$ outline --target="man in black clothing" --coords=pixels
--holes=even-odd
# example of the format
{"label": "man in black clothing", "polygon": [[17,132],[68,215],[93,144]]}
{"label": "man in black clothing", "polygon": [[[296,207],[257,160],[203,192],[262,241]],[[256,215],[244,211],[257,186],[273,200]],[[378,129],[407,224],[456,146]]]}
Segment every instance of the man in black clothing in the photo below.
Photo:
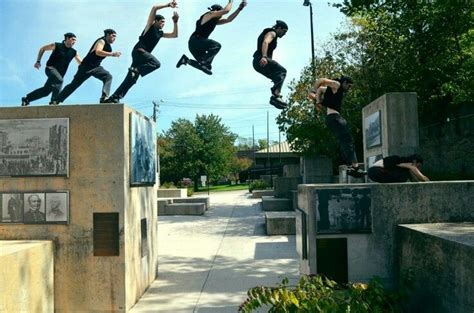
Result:
{"label": "man in black clothing", "polygon": [[107,103],[119,103],[121,99],[125,96],[128,91],[137,81],[140,76],[145,76],[152,72],[160,67],[160,63],[151,53],[161,38],[177,38],[178,34],[178,28],[177,24],[179,18],[178,14],[174,11],[172,18],[174,25],[173,31],[170,33],[164,33],[162,29],[163,29],[165,22],[165,18],[161,15],[155,13],[159,10],[168,7],[173,8],[177,8],[177,2],[173,0],[173,1],[167,4],[153,6],[150,12],[146,26],[132,52],[132,63],[124,80],[114,93],[114,94],[104,101]]}
{"label": "man in black clothing", "polygon": [[208,8],[209,11],[203,14],[196,22],[196,29],[192,34],[189,40],[188,45],[189,49],[195,60],[188,58],[185,54],[181,57],[176,66],[178,68],[182,65],[186,65],[188,64],[200,70],[209,75],[212,75],[212,61],[221,48],[221,44],[213,40],[208,38],[217,25],[222,25],[233,21],[239,13],[247,4],[245,0],[241,2],[237,10],[232,13],[228,18],[223,18],[223,15],[229,13],[232,7],[232,0],[230,0],[225,7],[215,4]]}
{"label": "man in black clothing", "polygon": [[271,89],[271,93],[270,104],[279,109],[284,109],[287,105],[283,100],[281,94],[281,89],[287,73],[286,69],[272,59],[274,50],[277,46],[277,39],[283,37],[288,30],[287,24],[281,20],[277,20],[275,25],[271,28],[267,28],[259,35],[257,43],[257,49],[253,56],[253,66],[255,70],[273,81],[274,85]]}
{"label": "man in black clothing", "polygon": [[322,106],[327,107],[326,124],[327,126],[335,135],[338,138],[344,161],[349,167],[347,170],[347,174],[355,177],[361,177],[366,174],[363,170],[359,168],[357,158],[355,152],[355,145],[346,120],[340,115],[342,104],[343,96],[345,92],[349,91],[353,84],[351,77],[343,76],[338,79],[334,79],[320,78],[315,84],[315,89],[308,94],[308,98],[312,100],[316,100],[316,110],[319,112]]}
{"label": "man in black clothing", "polygon": [[72,48],[76,41],[76,36],[72,33],[66,33],[64,36],[64,40],[60,43],[52,43],[41,47],[38,53],[37,60],[34,66],[38,70],[41,66],[41,59],[45,51],[52,51],[51,55],[46,64],[45,72],[48,78],[44,86],[31,92],[21,99],[22,101],[21,106],[28,106],[30,102],[41,98],[47,96],[52,93],[50,104],[55,104],[56,98],[60,91],[63,83],[63,78],[72,59],[76,59],[77,63],[81,64],[81,59],[76,50]]}
{"label": "man in black clothing", "polygon": [[112,75],[100,65],[102,61],[106,57],[120,57],[121,52],[112,52],[111,44],[113,44],[116,38],[116,32],[112,29],[106,29],[104,32],[104,36],[96,39],[85,58],[79,66],[78,70],[71,83],[66,86],[59,94],[56,99],[57,103],[61,103],[81,85],[85,81],[92,76],[102,81],[103,83],[102,93],[99,102],[102,104],[109,95],[112,79]]}
{"label": "man in black clothing", "polygon": [[374,163],[368,170],[368,177],[373,181],[381,183],[390,183],[405,182],[409,180],[417,182],[429,181],[428,177],[422,174],[420,170],[423,162],[423,159],[418,155],[415,154],[407,157],[402,157],[395,155],[383,158]]}

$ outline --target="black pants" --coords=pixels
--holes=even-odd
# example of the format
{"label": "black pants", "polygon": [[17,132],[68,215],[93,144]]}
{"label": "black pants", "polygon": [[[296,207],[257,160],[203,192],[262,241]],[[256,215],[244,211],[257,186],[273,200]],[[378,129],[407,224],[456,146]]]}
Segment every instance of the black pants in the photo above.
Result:
{"label": "black pants", "polygon": [[64,87],[64,88],[59,94],[56,99],[58,102],[62,102],[80,86],[85,81],[92,76],[102,81],[103,85],[101,99],[105,99],[109,94],[112,81],[112,75],[106,70],[101,66],[96,67],[92,69],[85,69],[80,66],[76,74],[70,84]]}
{"label": "black pants", "polygon": [[374,182],[385,183],[393,183],[406,182],[410,178],[409,169],[399,168],[390,169],[374,166],[369,168],[367,173],[369,178]]}
{"label": "black pants", "polygon": [[272,59],[268,59],[268,64],[262,67],[260,64],[261,57],[259,56],[253,58],[253,66],[255,70],[273,81],[274,85],[271,89],[273,95],[277,90],[278,94],[280,92],[287,74],[287,70],[278,63]]}
{"label": "black pants", "polygon": [[353,163],[357,163],[357,158],[355,152],[355,146],[347,122],[340,114],[334,113],[326,116],[326,123],[327,127],[331,130],[338,139],[342,154],[345,164],[350,165]]}
{"label": "black pants", "polygon": [[[160,62],[151,54],[141,49],[139,50],[134,50],[132,53],[132,64],[131,66],[136,68],[141,76],[145,76],[157,69],[161,66]],[[134,76],[130,70],[126,76],[124,80],[114,93],[112,97],[120,99],[124,97],[129,90],[138,80],[138,76]]]}
{"label": "black pants", "polygon": [[52,92],[51,101],[55,101],[61,89],[63,81],[63,76],[53,67],[46,67],[45,72],[48,78],[44,86],[33,91],[26,95],[29,102],[48,96]]}
{"label": "black pants", "polygon": [[221,44],[211,39],[199,37],[191,37],[188,42],[188,46],[191,53],[198,62],[206,66],[211,65],[214,58],[221,49]]}

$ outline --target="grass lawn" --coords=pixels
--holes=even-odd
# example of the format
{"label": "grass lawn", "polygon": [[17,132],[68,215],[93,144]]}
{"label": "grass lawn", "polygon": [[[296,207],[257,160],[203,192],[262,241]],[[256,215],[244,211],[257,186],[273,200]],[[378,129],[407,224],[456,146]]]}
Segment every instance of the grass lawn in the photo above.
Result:
{"label": "grass lawn", "polygon": [[[238,184],[234,185],[223,185],[211,186],[209,187],[209,191],[216,192],[226,191],[243,190],[248,190],[248,184]],[[208,191],[207,187],[200,187],[199,191],[197,192],[202,193],[203,193]]]}

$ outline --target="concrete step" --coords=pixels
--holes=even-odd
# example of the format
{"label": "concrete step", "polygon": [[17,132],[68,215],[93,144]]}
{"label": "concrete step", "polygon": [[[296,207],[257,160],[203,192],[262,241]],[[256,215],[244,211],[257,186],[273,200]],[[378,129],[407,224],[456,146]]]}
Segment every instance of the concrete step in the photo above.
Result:
{"label": "concrete step", "polygon": [[274,196],[274,190],[270,189],[266,190],[253,190],[252,193],[252,197],[255,198],[262,198],[264,196]]}
{"label": "concrete step", "polygon": [[292,207],[291,202],[289,199],[285,198],[276,198],[272,196],[263,196],[262,199],[262,210],[265,211],[292,211]]}
{"label": "concrete step", "polygon": [[163,205],[162,209],[159,208],[158,213],[159,216],[168,215],[203,215],[206,209],[206,204],[204,203],[173,203],[169,204]]}
{"label": "concrete step", "polygon": [[157,189],[157,197],[160,198],[186,198],[187,196],[187,190],[186,188],[170,189],[172,188],[168,189]]}
{"label": "concrete step", "polygon": [[203,197],[198,197],[180,198],[176,198],[172,199],[172,203],[204,203],[205,205],[205,210],[209,210],[210,208],[210,198],[207,196],[201,196]]}
{"label": "concrete step", "polygon": [[265,219],[266,229],[267,235],[295,235],[296,231],[295,224],[296,217],[295,216],[295,212],[265,212]]}

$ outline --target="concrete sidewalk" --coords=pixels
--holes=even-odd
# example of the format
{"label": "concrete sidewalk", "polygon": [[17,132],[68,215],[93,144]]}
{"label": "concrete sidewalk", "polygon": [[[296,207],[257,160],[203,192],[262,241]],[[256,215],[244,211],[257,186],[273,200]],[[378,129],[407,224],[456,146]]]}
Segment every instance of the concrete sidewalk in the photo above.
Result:
{"label": "concrete sidewalk", "polygon": [[298,264],[294,236],[265,236],[264,217],[261,210],[260,199],[250,199],[249,194],[243,191],[211,193],[211,209],[202,216],[165,216],[159,218],[159,235],[158,244],[159,262],[158,277],[148,290],[130,312],[189,312],[216,313],[237,312],[239,304],[245,300],[247,289],[260,285],[275,285],[285,277],[295,281],[298,277]]}

